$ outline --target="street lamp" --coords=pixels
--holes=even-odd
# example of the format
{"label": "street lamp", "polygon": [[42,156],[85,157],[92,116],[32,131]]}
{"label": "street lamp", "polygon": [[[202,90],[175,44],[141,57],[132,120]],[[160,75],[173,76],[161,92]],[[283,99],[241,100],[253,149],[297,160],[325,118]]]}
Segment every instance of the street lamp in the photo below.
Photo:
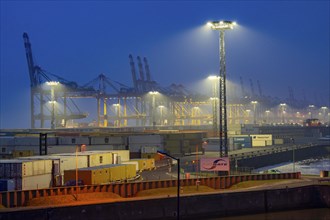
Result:
{"label": "street lamp", "polygon": [[256,101],[251,101],[252,105],[253,103],[254,113],[254,124],[256,124],[256,116],[257,118],[256,110],[256,106],[258,102]]}
{"label": "street lamp", "polygon": [[249,123],[250,119],[250,112],[251,110],[250,109],[246,109],[245,111],[247,116],[247,121],[246,119],[247,123]]}
{"label": "street lamp", "polygon": [[220,125],[219,129],[220,147],[220,157],[224,157],[223,156],[227,157],[228,155],[227,138],[228,140],[227,127],[227,121],[226,98],[226,75],[225,52],[225,46],[224,35],[226,30],[228,30],[232,29],[236,26],[236,22],[230,21],[214,21],[212,22],[208,22],[207,24],[212,30],[216,30],[219,31],[219,40],[220,60],[219,83],[219,103]]}
{"label": "street lamp", "polygon": [[163,110],[165,106],[161,105],[159,106],[158,106],[160,110],[160,125],[163,125]]}
{"label": "street lamp", "polygon": [[55,81],[50,81],[45,83],[51,87],[51,99],[50,103],[52,104],[51,115],[51,129],[55,129],[55,102],[56,104],[55,95],[55,88],[58,84],[59,86],[59,82]]}
{"label": "street lamp", "polygon": [[282,121],[283,125],[285,121],[284,119],[284,115],[285,111],[286,103],[280,103],[281,111]]}
{"label": "street lamp", "polygon": [[119,127],[120,125],[119,121],[120,111],[120,104],[119,103],[116,103],[112,105],[115,107],[116,120],[115,121],[115,126]]}
{"label": "street lamp", "polygon": [[310,119],[314,118],[313,117],[313,110],[315,106],[313,105],[309,105],[308,107],[310,111],[309,110]]}
{"label": "street lamp", "polygon": [[329,109],[325,106],[322,106],[321,108],[323,112],[323,118],[325,124],[327,122],[326,115],[326,110]]}
{"label": "street lamp", "polygon": [[157,91],[151,91],[148,93],[152,95],[152,111],[151,109],[152,117],[152,125],[154,126],[156,125],[155,118],[155,95],[159,94],[159,92]]}
{"label": "street lamp", "polygon": [[158,150],[157,153],[171,158],[172,159],[176,160],[178,165],[177,176],[178,181],[177,186],[177,219],[180,219],[180,159],[178,158],[176,158],[164,152]]}
{"label": "street lamp", "polygon": [[269,115],[270,111],[268,110],[265,111],[266,115],[266,125],[268,123],[269,119]]}
{"label": "street lamp", "polygon": [[212,94],[212,108],[213,118],[212,116],[213,122],[213,129],[214,135],[215,137],[218,133],[218,113],[217,98],[217,85],[219,82],[219,76],[212,75],[207,78],[211,80],[215,83],[213,83]]}

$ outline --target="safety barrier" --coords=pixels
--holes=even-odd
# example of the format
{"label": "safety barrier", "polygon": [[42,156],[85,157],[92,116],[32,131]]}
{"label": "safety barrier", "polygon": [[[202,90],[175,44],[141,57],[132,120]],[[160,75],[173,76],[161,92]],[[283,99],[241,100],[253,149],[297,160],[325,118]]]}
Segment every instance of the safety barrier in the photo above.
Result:
{"label": "safety barrier", "polygon": [[[87,185],[75,187],[75,186],[28,190],[3,192],[0,193],[0,205],[8,208],[25,206],[30,199],[52,196],[63,195],[69,195],[98,192],[110,192],[115,193],[125,198],[134,196],[140,191],[144,190],[160,188],[175,187],[179,184],[177,180],[159,180],[157,181],[138,182],[114,184],[92,185]],[[302,177],[300,171],[295,173],[264,174],[232,176],[223,176],[193,179],[180,179],[180,186],[193,186],[198,184],[210,187],[216,189],[225,189],[231,187],[231,186],[240,182],[252,180],[262,180],[285,179],[298,179]]]}

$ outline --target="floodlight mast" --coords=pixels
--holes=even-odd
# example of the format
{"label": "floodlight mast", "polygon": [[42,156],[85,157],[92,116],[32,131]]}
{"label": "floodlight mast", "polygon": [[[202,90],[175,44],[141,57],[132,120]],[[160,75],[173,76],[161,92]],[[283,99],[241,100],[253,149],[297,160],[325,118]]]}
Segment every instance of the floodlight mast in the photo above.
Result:
{"label": "floodlight mast", "polygon": [[220,57],[219,84],[219,110],[220,118],[219,116],[220,121],[219,126],[220,152],[220,157],[228,157],[228,141],[227,126],[227,122],[226,89],[226,75],[225,52],[225,43],[224,38],[225,30],[231,30],[237,25],[236,22],[230,21],[213,21],[206,24],[213,30],[218,30],[220,34],[219,37],[219,53]]}

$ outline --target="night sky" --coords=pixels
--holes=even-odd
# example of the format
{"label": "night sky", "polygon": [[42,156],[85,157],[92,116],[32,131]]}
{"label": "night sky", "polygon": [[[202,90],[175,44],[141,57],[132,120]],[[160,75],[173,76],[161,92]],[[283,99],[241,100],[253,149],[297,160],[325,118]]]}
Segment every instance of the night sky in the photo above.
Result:
{"label": "night sky", "polygon": [[83,85],[95,78],[102,73],[114,80],[129,86],[133,86],[128,57],[129,53],[133,55],[137,66],[136,56],[146,57],[149,63],[152,79],[165,87],[172,83],[183,84],[191,90],[199,88],[206,77],[219,72],[218,33],[205,28],[205,22],[215,20],[235,20],[239,25],[236,29],[226,32],[227,77],[230,82],[239,84],[239,77],[243,78],[246,90],[250,89],[248,79],[253,79],[257,91],[256,80],[259,80],[264,94],[285,99],[289,97],[288,86],[293,88],[295,98],[302,99],[304,89],[307,98],[313,105],[316,97],[320,105],[329,106],[329,28],[329,1],[252,1],[248,2],[238,1],[231,2],[223,1],[113,1],[5,1],[1,0],[1,29],[0,48],[1,52],[0,99],[0,128],[30,128],[30,84],[22,34],[26,31],[29,35],[36,64],[49,72]]}

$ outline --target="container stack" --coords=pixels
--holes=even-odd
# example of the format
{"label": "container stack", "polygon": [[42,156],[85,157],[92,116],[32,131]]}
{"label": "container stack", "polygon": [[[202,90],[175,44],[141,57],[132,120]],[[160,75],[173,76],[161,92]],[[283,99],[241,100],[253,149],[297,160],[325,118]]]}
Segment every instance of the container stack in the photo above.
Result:
{"label": "container stack", "polygon": [[52,160],[18,160],[15,159],[11,160],[0,160],[0,175],[2,179],[7,180],[13,180],[15,185],[15,190],[26,190],[33,189],[50,188],[52,181]]}

